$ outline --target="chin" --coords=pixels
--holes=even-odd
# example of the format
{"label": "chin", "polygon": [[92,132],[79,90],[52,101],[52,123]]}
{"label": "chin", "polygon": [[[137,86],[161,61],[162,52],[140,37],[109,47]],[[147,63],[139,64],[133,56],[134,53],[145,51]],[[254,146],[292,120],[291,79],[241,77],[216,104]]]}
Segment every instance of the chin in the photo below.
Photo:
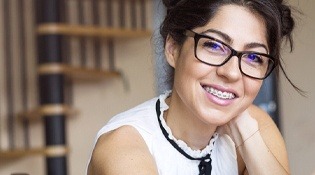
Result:
{"label": "chin", "polygon": [[210,111],[211,115],[206,117],[205,118],[207,123],[212,124],[210,125],[215,125],[219,126],[223,125],[227,123],[234,118],[234,115],[228,114],[225,112],[216,110],[212,110]]}

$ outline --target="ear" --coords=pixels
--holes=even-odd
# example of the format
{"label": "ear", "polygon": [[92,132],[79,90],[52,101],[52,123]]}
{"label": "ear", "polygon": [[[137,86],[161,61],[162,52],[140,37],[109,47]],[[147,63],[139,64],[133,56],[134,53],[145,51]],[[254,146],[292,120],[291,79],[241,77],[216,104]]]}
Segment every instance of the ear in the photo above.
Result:
{"label": "ear", "polygon": [[165,53],[166,59],[170,66],[172,66],[174,69],[176,66],[176,62],[179,55],[179,47],[178,45],[170,35],[168,35],[166,39],[165,46]]}

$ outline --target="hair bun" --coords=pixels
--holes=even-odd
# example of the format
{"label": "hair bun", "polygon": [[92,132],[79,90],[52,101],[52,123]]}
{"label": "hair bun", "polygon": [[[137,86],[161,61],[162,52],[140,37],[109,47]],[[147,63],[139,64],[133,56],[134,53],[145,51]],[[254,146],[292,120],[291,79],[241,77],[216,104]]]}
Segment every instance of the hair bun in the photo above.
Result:
{"label": "hair bun", "polygon": [[291,14],[291,10],[288,6],[284,5],[282,5],[280,11],[281,9],[281,18],[282,28],[281,32],[282,36],[290,35],[293,29],[295,24],[294,19],[293,19]]}
{"label": "hair bun", "polygon": [[181,0],[162,0],[163,4],[165,5],[167,9],[175,7]]}

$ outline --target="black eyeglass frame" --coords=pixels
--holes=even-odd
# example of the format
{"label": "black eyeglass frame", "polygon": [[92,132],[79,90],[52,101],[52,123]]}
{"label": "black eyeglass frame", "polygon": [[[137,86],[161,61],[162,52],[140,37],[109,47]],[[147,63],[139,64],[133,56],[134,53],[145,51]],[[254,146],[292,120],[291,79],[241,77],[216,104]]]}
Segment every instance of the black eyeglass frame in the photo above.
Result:
{"label": "black eyeglass frame", "polygon": [[[276,59],[272,56],[271,55],[257,52],[249,51],[237,51],[230,46],[221,41],[217,39],[207,35],[199,34],[191,30],[186,30],[184,33],[185,36],[194,38],[194,54],[196,58],[197,59],[201,62],[208,65],[212,66],[216,66],[218,67],[223,65],[229,61],[233,56],[236,56],[238,58],[239,62],[239,68],[242,74],[243,74],[251,78],[256,79],[262,80],[266,78],[271,74],[273,70],[277,65]],[[225,46],[231,50],[231,54],[220,64],[211,64],[202,60],[198,58],[197,53],[197,48],[200,38],[207,38],[215,41]],[[268,67],[265,76],[261,78],[254,77],[243,72],[241,68],[241,59],[244,54],[255,54],[267,57],[268,59],[269,57]]]}

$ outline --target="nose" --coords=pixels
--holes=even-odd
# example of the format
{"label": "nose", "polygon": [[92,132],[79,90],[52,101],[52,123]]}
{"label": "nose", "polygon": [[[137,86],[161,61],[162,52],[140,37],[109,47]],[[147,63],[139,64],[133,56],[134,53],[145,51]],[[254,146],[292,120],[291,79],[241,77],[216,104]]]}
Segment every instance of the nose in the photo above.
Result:
{"label": "nose", "polygon": [[242,74],[239,67],[239,60],[237,56],[232,56],[224,65],[217,67],[217,71],[216,71],[219,76],[223,77],[229,81],[236,81],[242,77]]}

